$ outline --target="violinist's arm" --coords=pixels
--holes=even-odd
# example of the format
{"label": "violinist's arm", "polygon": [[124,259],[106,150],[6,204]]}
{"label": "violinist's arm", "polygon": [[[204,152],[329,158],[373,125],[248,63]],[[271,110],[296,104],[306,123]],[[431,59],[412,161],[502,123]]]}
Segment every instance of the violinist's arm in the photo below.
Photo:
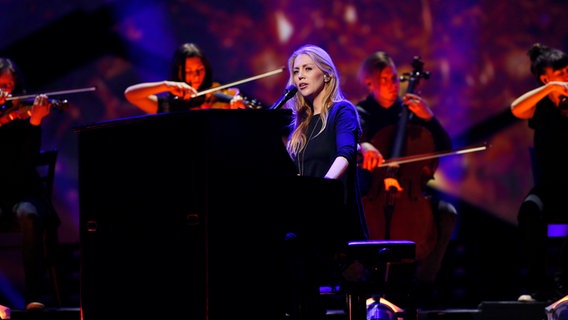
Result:
{"label": "violinist's arm", "polygon": [[158,99],[157,94],[169,92],[183,99],[190,99],[192,95],[197,94],[196,90],[184,82],[164,81],[157,82],[149,82],[137,84],[130,86],[125,90],[124,94],[127,100],[146,113],[155,114],[158,110]]}
{"label": "violinist's arm", "polygon": [[568,95],[568,83],[564,82],[555,81],[551,81],[544,85],[529,91],[525,93],[513,101],[511,105],[511,110],[514,116],[521,119],[530,119],[534,114],[536,108],[536,104],[541,100],[552,92],[557,91],[564,95]]}

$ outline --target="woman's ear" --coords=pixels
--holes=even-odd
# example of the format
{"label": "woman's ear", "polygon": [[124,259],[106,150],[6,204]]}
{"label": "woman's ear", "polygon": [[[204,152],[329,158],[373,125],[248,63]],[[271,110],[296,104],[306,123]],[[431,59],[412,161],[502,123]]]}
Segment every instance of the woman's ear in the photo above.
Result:
{"label": "woman's ear", "polygon": [[542,75],[541,74],[540,79],[543,84],[547,84],[549,81],[549,80],[547,75]]}

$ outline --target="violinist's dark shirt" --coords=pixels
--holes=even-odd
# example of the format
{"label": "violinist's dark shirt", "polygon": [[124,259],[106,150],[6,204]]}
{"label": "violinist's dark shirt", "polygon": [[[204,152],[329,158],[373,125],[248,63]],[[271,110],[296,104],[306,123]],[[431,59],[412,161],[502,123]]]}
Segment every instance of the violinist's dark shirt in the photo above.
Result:
{"label": "violinist's dark shirt", "polygon": [[568,201],[566,201],[566,190],[568,190],[568,116],[552,103],[551,99],[545,98],[537,103],[535,112],[532,118],[528,122],[528,126],[534,130],[534,150],[533,169],[534,171],[536,192],[542,197],[546,207],[545,212],[551,216],[563,216],[565,221],[568,210]]}
{"label": "violinist's dark shirt", "polygon": [[166,96],[168,97],[158,97],[158,113],[163,113],[184,111],[196,109],[200,109],[205,102],[205,96],[202,96],[187,100],[179,99],[171,95]]}
{"label": "violinist's dark shirt", "polygon": [[41,126],[35,126],[30,124],[28,119],[17,119],[0,126],[0,144],[2,151],[0,154],[0,186],[0,208],[3,212],[2,219],[0,219],[0,227],[4,227],[2,223],[14,218],[10,214],[14,205],[19,202],[30,202],[34,204],[38,210],[39,215],[45,218],[47,223],[59,224],[59,218],[48,196],[38,173],[35,163],[36,158],[40,152],[42,132]]}
{"label": "violinist's dark shirt", "polygon": [[0,143],[2,150],[0,157],[0,165],[2,169],[0,172],[0,197],[5,199],[8,198],[12,200],[27,193],[38,193],[41,188],[41,183],[33,162],[40,150],[41,142],[41,127],[31,125],[28,119],[16,119],[0,127]]}
{"label": "violinist's dark shirt", "polygon": [[[186,100],[177,97],[169,93],[158,97],[158,113],[176,112],[200,109],[230,109],[230,100],[226,101],[222,98],[214,94],[209,94],[203,95]],[[232,88],[221,90],[215,92],[221,93],[225,93],[226,96],[232,97],[235,90],[237,90]],[[218,86],[218,83],[214,83],[213,87]]]}

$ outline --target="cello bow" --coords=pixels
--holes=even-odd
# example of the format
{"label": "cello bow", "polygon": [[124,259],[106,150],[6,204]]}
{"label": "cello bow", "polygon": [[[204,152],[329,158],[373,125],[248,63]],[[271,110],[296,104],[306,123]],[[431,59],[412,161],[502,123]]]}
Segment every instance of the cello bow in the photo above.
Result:
{"label": "cello bow", "polygon": [[487,150],[490,146],[485,142],[480,144],[452,150],[448,151],[435,152],[408,156],[393,158],[386,160],[377,167],[393,166],[412,162],[425,160],[437,158],[454,155],[458,155],[475,152]]}

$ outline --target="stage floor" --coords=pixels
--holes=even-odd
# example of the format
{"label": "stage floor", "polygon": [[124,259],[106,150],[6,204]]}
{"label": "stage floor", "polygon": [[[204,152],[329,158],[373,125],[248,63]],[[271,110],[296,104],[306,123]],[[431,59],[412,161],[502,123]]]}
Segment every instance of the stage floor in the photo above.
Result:
{"label": "stage floor", "polygon": [[[546,320],[545,308],[547,305],[543,303],[531,303],[511,301],[484,301],[475,309],[455,309],[433,310],[423,310],[418,312],[418,320]],[[48,308],[42,311],[11,310],[11,320],[81,320],[80,308]],[[330,320],[347,320],[348,317],[344,310],[329,310],[327,318]],[[104,319],[112,319],[112,312],[109,312],[109,317]],[[159,319],[159,313],[158,315],[152,318]],[[198,319],[187,319],[190,320],[200,320]]]}

